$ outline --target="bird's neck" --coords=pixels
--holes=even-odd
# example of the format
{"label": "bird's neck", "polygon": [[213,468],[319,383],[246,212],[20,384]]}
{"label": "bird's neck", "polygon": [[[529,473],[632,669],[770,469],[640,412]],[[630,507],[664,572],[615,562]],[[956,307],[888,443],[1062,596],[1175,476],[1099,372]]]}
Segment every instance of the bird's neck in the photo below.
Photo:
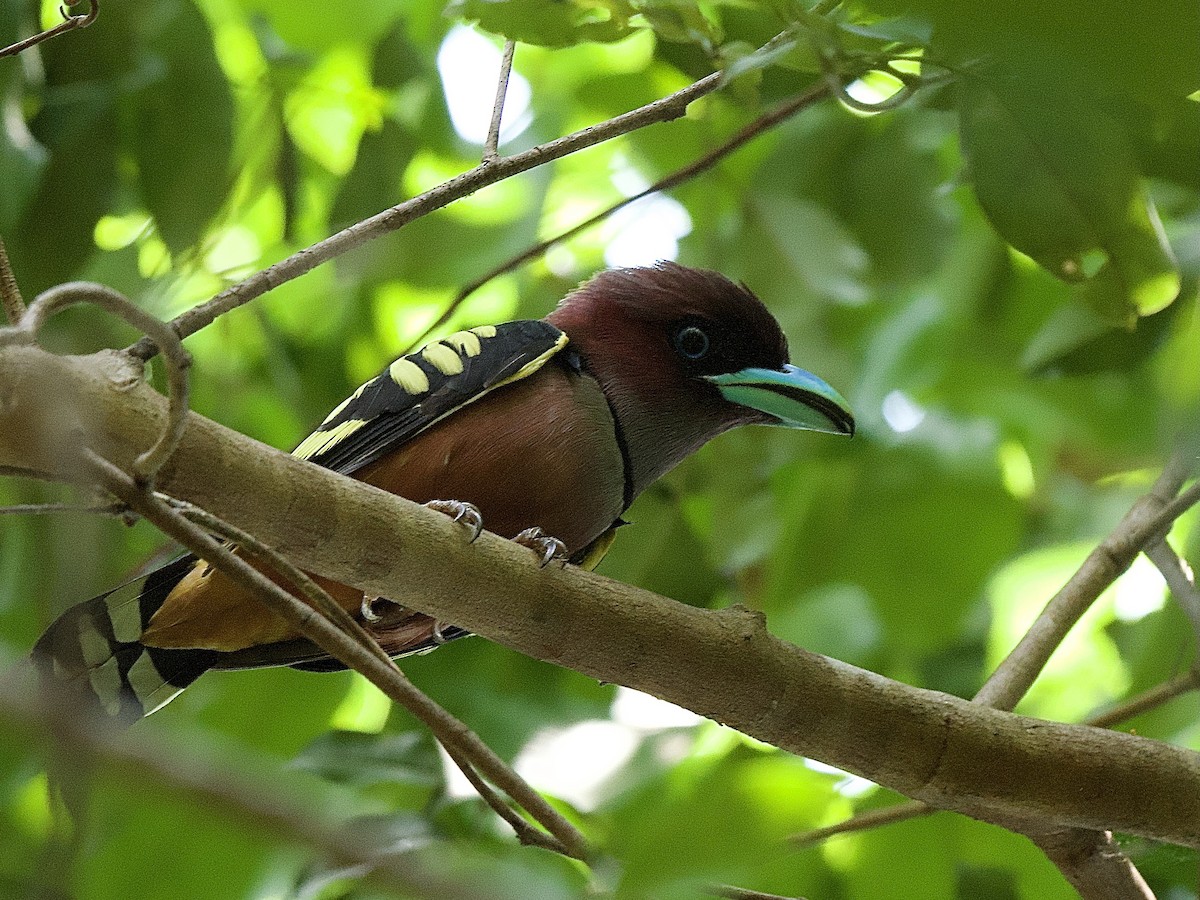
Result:
{"label": "bird's neck", "polygon": [[594,378],[608,403],[615,424],[615,438],[625,458],[627,478],[626,503],[712,438],[736,424],[693,386],[675,374],[676,369],[664,342],[657,342],[623,328],[611,329],[594,320],[581,323],[561,314],[561,308],[548,319],[566,332],[583,376]]}

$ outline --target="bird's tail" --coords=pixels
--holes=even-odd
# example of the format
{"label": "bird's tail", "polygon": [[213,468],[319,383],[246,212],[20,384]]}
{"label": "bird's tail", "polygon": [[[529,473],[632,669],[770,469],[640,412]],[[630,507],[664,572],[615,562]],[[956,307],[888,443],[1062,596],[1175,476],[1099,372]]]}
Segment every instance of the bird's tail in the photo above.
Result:
{"label": "bird's tail", "polygon": [[146,646],[139,641],[152,616],[195,563],[195,557],[188,555],[152,572],[65,611],[43,634],[32,651],[33,662],[42,675],[43,684],[54,698],[77,704],[128,725],[166,704],[224,656],[221,652],[201,649],[166,649]]}

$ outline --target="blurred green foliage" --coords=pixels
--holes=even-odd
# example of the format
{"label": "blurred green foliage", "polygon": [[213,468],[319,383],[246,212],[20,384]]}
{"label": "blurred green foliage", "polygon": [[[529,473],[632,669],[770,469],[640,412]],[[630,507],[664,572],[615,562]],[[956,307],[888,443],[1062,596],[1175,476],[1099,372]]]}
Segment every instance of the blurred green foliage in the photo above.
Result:
{"label": "blurred green foliage", "polygon": [[[996,4],[975,0],[853,0],[816,15],[794,0],[746,3],[675,0],[456,0],[375,0],[320,8],[279,0],[134,0],[105,4],[97,24],[0,63],[0,227],[26,295],[76,277],[105,281],[166,318],[257,269],[475,164],[480,148],[456,133],[442,85],[470,59],[437,55],[464,20],[520,41],[515,70],[532,87],[525,128],[501,149],[521,149],[623,112],[725,66],[737,77],[677,122],[644,130],[482,192],[289,284],[191,338],[195,409],[276,446],[293,446],[334,404],[417,337],[462,286],[494,264],[696,158],[773,103],[802,91],[826,70],[850,74],[902,52],[931,84],[890,112],[867,116],[831,100],[800,114],[673,193],[689,220],[678,258],[747,281],[785,323],[795,362],[822,374],[853,402],[862,429],[854,441],[754,430],[723,436],[642,497],[602,571],[695,605],[750,604],[786,639],[911,683],[970,696],[1065,577],[1148,484],[1178,435],[1195,451],[1200,398],[1200,42],[1200,8],[1188,0]],[[789,851],[785,836],[895,801],[887,792],[773,751],[712,724],[628,715],[629,696],[474,638],[405,664],[410,676],[542,785],[567,753],[536,753],[589,722],[614,740],[577,759],[560,792],[583,828],[617,860],[599,879],[622,896],[690,897],[709,880],[820,898],[1045,898],[1073,896],[1054,869],[1022,838],[948,814]],[[588,878],[575,864],[516,847],[487,811],[453,785],[427,737],[351,676],[270,671],[208,676],[138,731],[217,760],[410,857],[501,897],[578,897]],[[170,794],[97,773],[87,835],[66,886],[85,898],[335,898],[384,896],[276,838]],[[1195,660],[1194,638],[1151,567],[1137,566],[1087,616],[1020,709],[1071,720],[1185,670]],[[0,522],[0,661],[20,657],[58,610],[114,584],[161,548],[153,529],[66,515]],[[16,896],[53,873],[44,750],[7,725],[0,733],[0,894]],[[590,231],[470,297],[448,326],[542,315],[638,222],[627,216]],[[1195,894],[1196,854],[1131,839],[1125,845],[1161,897]],[[101,315],[78,309],[52,322],[44,342],[67,353],[125,344],[133,336]],[[1192,694],[1125,725],[1200,750],[1200,699]],[[0,0],[0,43],[54,22],[57,4]],[[0,503],[58,499],[59,488],[0,481]],[[1200,542],[1194,514],[1178,526],[1176,545],[1195,561]],[[872,75],[850,90],[871,93],[888,80]]]}

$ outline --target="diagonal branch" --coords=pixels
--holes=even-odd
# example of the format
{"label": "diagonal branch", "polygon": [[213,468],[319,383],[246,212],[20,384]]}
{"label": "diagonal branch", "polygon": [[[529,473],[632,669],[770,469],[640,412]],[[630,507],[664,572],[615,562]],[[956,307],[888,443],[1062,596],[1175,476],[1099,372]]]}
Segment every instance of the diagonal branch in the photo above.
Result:
{"label": "diagonal branch", "polygon": [[1194,574],[1188,565],[1162,537],[1152,542],[1146,547],[1144,552],[1160,571],[1176,600],[1188,618],[1197,641],[1197,647],[1200,647],[1200,589],[1196,584]]}
{"label": "diagonal branch", "polygon": [[[420,195],[363,220],[271,266],[228,288],[210,300],[185,312],[172,321],[171,325],[181,337],[186,337],[207,326],[218,317],[311,270],[317,266],[490,185],[584,149],[655,123],[673,120],[683,115],[691,102],[718,89],[722,83],[721,73],[713,73],[672,94],[632,111],[522,152],[481,164]],[[129,349],[137,356],[147,360],[157,353],[155,342],[144,337]]]}
{"label": "diagonal branch", "polygon": [[[488,773],[511,797],[520,795],[526,808],[547,826],[568,854],[584,860],[590,852],[586,841],[568,821],[517,776],[458,720],[452,718],[409,682],[386,655],[368,650],[355,634],[348,633],[283,589],[156,495],[150,493],[105,458],[85,449],[82,457],[100,484],[168,535],[219,568],[240,585],[252,591],[274,612],[289,621],[302,635],[351,668],[363,674],[387,696],[407,708],[437,731],[452,753],[457,748],[460,758],[469,752],[472,758],[490,764]],[[294,571],[308,585],[315,587],[307,577]]]}
{"label": "diagonal branch", "polygon": [[[32,47],[72,30],[88,27],[97,19],[99,11],[99,0],[89,0],[89,10],[86,14],[69,16],[63,8],[64,21],[57,25],[16,43],[0,49],[0,58],[16,55]],[[67,6],[73,6],[81,0],[65,0]]]}
{"label": "diagonal branch", "polygon": [[[923,801],[1019,830],[1059,826],[1117,830],[1189,846],[1200,846],[1200,754],[1135,735],[1031,719],[902,684],[788,644],[767,632],[761,616],[740,608],[712,611],[693,608],[573,567],[538,569],[520,547],[487,532],[471,545],[447,518],[409,501],[277,452],[193,414],[177,452],[160,474],[161,488],[261,537],[301,567],[458,625],[530,655],[669,700],[790,752],[816,758]],[[116,390],[106,375],[109,357],[63,358],[26,345],[0,347],[0,466],[55,465],[55,472],[77,472],[85,463],[71,445],[54,457],[42,442],[71,418],[97,452],[125,467],[162,412],[166,400],[146,384]],[[1173,500],[1145,526],[1157,534],[1200,495]],[[53,410],[40,400],[49,393],[56,401]],[[336,640],[358,648],[338,630]]]}
{"label": "diagonal branch", "polygon": [[469,296],[494,279],[515,270],[526,263],[543,255],[548,249],[589,229],[622,209],[647,197],[676,187],[710,170],[721,161],[764,132],[777,125],[828,95],[829,86],[823,80],[797,96],[782,103],[745,126],[720,145],[691,163],[660,179],[645,189],[620,200],[570,228],[529,247],[505,261],[463,287],[439,317],[411,343],[409,350],[415,347],[448,322]]}
{"label": "diagonal branch", "polygon": [[[579,847],[585,846],[583,837],[568,824],[564,830],[560,816],[545,814],[546,801],[463,723],[418,689],[363,627],[323,589],[306,574],[248,532],[231,525],[191,504],[168,497],[159,497],[168,505],[209,532],[231,541],[281,575],[317,610],[334,626],[355,640],[359,646],[390,670],[390,682],[385,694],[402,705],[427,726],[488,805],[513,827],[521,843],[540,846],[568,856],[567,844],[555,835],[555,831],[563,830],[568,841]],[[509,785],[514,799],[545,823],[551,834],[536,830],[503,800],[479,774],[477,766],[498,782]],[[298,626],[302,607],[289,603],[284,611],[288,619]],[[262,598],[275,609],[275,600]],[[341,660],[357,670],[359,665]]]}

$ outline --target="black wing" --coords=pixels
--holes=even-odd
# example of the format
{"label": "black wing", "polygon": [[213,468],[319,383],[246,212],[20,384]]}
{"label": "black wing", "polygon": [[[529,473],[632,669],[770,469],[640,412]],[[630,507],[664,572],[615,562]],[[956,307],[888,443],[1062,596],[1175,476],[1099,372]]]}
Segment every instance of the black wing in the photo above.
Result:
{"label": "black wing", "polygon": [[293,451],[293,455],[347,475],[383,457],[441,419],[495,389],[533,374],[567,344],[567,335],[544,321],[527,320],[460,331],[399,359],[344,401]]}

